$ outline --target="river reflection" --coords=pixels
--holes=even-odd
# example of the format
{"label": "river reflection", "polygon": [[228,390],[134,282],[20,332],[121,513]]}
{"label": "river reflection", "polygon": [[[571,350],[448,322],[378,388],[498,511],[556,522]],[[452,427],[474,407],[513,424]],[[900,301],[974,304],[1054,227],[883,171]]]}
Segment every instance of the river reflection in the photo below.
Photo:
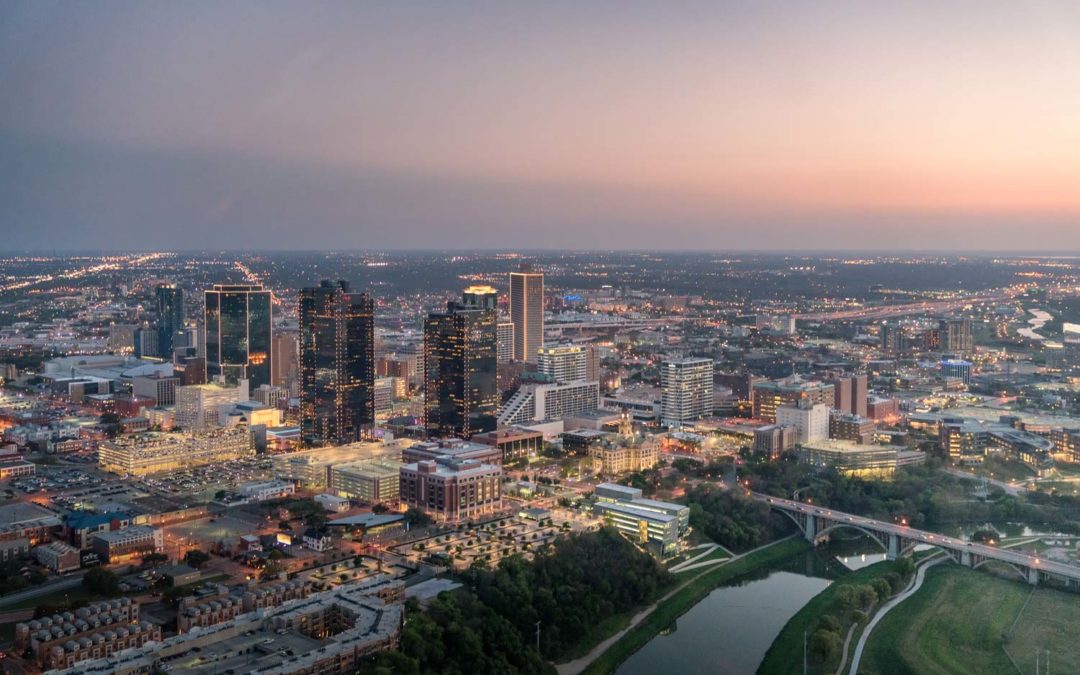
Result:
{"label": "river reflection", "polygon": [[829,585],[838,572],[838,563],[829,546],[757,571],[718,588],[635,654],[616,671],[620,675],[643,675],[661,672],[750,674],[754,672],[776,636],[791,617],[808,601]]}

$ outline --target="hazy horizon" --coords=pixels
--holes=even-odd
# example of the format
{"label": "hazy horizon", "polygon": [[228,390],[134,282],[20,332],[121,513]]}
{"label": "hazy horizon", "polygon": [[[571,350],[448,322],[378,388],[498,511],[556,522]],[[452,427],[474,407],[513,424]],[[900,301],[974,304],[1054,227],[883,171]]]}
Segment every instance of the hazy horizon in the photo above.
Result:
{"label": "hazy horizon", "polygon": [[1012,4],[918,2],[895,6],[851,2],[506,4],[140,3],[103,1],[90,4],[12,1],[0,8],[0,250],[509,250],[514,249],[1012,253],[1080,248],[1080,5],[1052,2]]}

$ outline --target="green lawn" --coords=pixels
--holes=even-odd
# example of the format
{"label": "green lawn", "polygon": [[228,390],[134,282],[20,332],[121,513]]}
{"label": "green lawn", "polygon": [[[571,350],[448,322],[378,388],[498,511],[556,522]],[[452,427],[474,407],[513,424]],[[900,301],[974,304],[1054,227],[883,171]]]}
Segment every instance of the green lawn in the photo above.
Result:
{"label": "green lawn", "polygon": [[[1040,586],[1035,591],[1022,613],[1006,644],[1006,649],[1025,674],[1035,674],[1035,655],[1037,650],[1049,650],[1052,670],[1056,672],[1073,672],[1080,663],[1080,642],[1076,638],[1076,630],[1080,623],[1080,595]],[[1041,655],[1042,672],[1046,672],[1045,661]]]}
{"label": "green lawn", "polygon": [[810,547],[809,543],[800,538],[789,538],[739,559],[705,571],[702,575],[689,581],[670,597],[660,603],[654,611],[612,645],[582,672],[586,675],[600,675],[614,672],[621,663],[679,617],[686,612],[718,586],[763,566],[783,560],[804,552]]}
{"label": "green lawn", "polygon": [[1003,636],[1010,628],[1031,591],[1028,584],[949,564],[929,568],[923,587],[917,593],[891,611],[878,625],[869,639],[860,668],[861,673],[953,675],[1016,672],[1003,649]]}
{"label": "green lawn", "polygon": [[[891,572],[899,572],[896,561],[883,561],[844,575],[812,599],[796,614],[791,618],[771,645],[758,670],[760,675],[788,675],[792,672],[791,668],[794,663],[802,664],[804,632],[811,632],[820,616],[829,614],[843,620],[843,613],[834,607],[837,590],[841,587],[868,583],[873,579]],[[834,672],[839,659],[827,666],[811,665],[808,669],[808,673]],[[848,626],[847,622],[843,621],[845,636]]]}

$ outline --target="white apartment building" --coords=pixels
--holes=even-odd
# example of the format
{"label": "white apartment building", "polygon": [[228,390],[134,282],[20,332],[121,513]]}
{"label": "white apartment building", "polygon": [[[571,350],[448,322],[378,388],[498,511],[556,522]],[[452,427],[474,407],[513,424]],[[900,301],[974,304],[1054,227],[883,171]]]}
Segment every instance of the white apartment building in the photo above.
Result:
{"label": "white apartment building", "polygon": [[661,366],[661,420],[664,425],[674,427],[711,415],[713,410],[713,383],[714,361],[706,358],[688,358],[678,360],[664,361]]}

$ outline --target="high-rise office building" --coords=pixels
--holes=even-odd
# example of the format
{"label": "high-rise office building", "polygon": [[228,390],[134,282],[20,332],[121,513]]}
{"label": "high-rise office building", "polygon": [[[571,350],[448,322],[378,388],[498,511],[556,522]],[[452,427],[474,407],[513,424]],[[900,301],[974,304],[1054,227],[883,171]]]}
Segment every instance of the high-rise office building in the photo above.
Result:
{"label": "high-rise office building", "polygon": [[826,403],[836,410],[865,418],[868,393],[868,379],[866,374],[861,375],[839,376],[826,381],[833,386],[833,401]]}
{"label": "high-rise office building", "polygon": [[500,397],[497,387],[497,343],[495,311],[450,302],[445,312],[432,312],[425,321],[424,346],[424,420],[428,433],[433,436],[456,436],[468,438],[473,434],[494,430]]}
{"label": "high-rise office building", "polygon": [[497,325],[497,359],[500,364],[508,363],[513,360],[514,340],[514,323],[507,321],[500,321]]}
{"label": "high-rise office building", "polygon": [[713,387],[714,365],[712,359],[700,358],[689,358],[663,362],[661,366],[661,418],[664,425],[676,427],[712,414],[713,408]]}
{"label": "high-rise office building", "polygon": [[178,346],[178,338],[184,329],[184,302],[182,289],[174,285],[163,284],[156,287],[157,330],[158,354],[164,359],[172,359],[174,348]]}
{"label": "high-rise office building", "polygon": [[498,306],[498,292],[495,288],[485,285],[474,285],[464,289],[462,299],[464,305],[470,306],[493,311],[496,311]]}
{"label": "high-rise office building", "polygon": [[259,285],[214,284],[214,289],[205,291],[205,352],[207,381],[222,377],[226,383],[233,384],[246,378],[252,388],[265,384],[271,384],[272,360],[272,293]]}
{"label": "high-rise office building", "polygon": [[520,271],[510,273],[510,308],[511,320],[514,325],[514,345],[513,356],[514,360],[535,363],[537,359],[537,350],[543,345],[544,325],[544,276],[542,272],[533,270],[529,264],[523,264]]}
{"label": "high-rise office building", "polygon": [[134,356],[138,358],[147,357],[158,357],[160,351],[158,345],[158,331],[145,324],[133,331],[133,350]]}
{"label": "high-rise office building", "polygon": [[319,286],[302,289],[299,301],[301,397],[301,437],[306,445],[343,444],[372,436],[375,416],[374,399],[375,369],[374,344],[374,304],[369,294],[351,294],[347,282],[322,281]]}
{"label": "high-rise office building", "polygon": [[271,382],[274,386],[283,387],[289,387],[299,376],[299,331],[292,329],[279,329],[274,332],[272,343],[272,363]]}
{"label": "high-rise office building", "polygon": [[939,324],[940,338],[940,348],[942,352],[966,355],[972,353],[974,348],[971,318],[954,318],[942,319]]}

